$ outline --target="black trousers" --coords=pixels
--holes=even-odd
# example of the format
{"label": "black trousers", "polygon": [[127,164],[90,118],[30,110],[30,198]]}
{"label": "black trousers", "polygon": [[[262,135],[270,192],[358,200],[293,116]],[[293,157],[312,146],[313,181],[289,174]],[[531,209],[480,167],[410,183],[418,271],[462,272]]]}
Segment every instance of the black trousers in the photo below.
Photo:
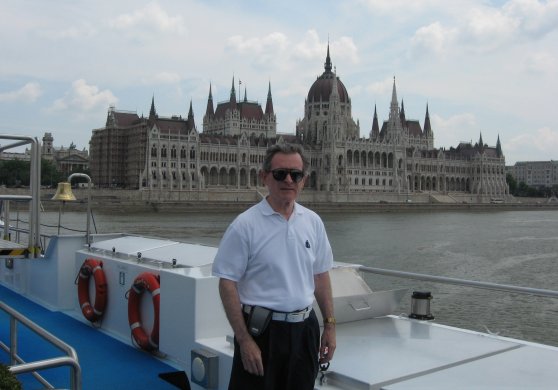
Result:
{"label": "black trousers", "polygon": [[229,390],[313,390],[319,367],[320,328],[316,315],[313,310],[305,321],[297,323],[290,323],[278,321],[271,321],[264,333],[254,339],[261,350],[264,369],[264,376],[253,375],[245,371],[241,359],[239,345],[235,337],[234,343],[235,347],[232,370],[229,385]]}

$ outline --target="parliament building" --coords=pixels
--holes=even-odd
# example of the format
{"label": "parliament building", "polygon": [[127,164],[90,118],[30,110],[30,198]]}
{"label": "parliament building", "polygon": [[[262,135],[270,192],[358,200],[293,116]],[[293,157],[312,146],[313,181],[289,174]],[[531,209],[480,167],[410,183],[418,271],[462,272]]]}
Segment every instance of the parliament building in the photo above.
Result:
{"label": "parliament building", "polygon": [[350,97],[345,86],[333,68],[328,47],[323,72],[311,85],[304,103],[304,117],[293,124],[295,132],[288,134],[278,133],[270,83],[265,107],[244,97],[237,100],[234,78],[228,99],[215,105],[210,84],[202,131],[196,127],[191,102],[187,116],[162,117],[158,115],[152,98],[149,117],[109,107],[105,128],[94,129],[90,143],[90,169],[93,181],[99,187],[114,187],[156,192],[258,191],[263,188],[258,176],[267,147],[275,143],[297,143],[303,145],[310,163],[305,193],[327,194],[326,199],[339,199],[348,194],[413,194],[426,193],[444,196],[465,194],[501,198],[509,193],[505,177],[505,161],[499,137],[494,147],[484,144],[481,134],[477,143],[463,143],[451,148],[436,148],[427,105],[423,124],[406,118],[403,101],[399,104],[394,80],[388,119],[380,122],[375,108],[368,137],[361,137],[360,125],[352,118]]}

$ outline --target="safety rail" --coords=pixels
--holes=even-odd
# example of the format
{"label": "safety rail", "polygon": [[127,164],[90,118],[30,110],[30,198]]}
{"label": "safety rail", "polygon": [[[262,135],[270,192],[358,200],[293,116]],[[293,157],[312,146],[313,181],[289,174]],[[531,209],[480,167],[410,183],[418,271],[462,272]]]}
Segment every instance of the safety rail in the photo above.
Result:
{"label": "safety rail", "polygon": [[18,201],[29,201],[30,221],[29,235],[27,247],[23,249],[16,244],[13,248],[5,238],[2,241],[0,256],[5,257],[19,257],[22,255],[34,258],[39,257],[41,252],[40,241],[40,196],[41,174],[41,152],[40,144],[37,138],[31,137],[0,134],[0,140],[10,140],[18,142],[6,145],[0,145],[0,153],[8,149],[30,144],[30,195],[26,196],[8,195],[2,195],[2,200],[6,201],[4,208],[8,210],[4,217],[4,222],[5,226],[3,236],[7,235],[7,230],[9,227],[9,202],[13,200]]}
{"label": "safety rail", "polygon": [[[71,367],[70,374],[70,388],[74,390],[81,390],[82,386],[81,369],[75,349],[4,303],[0,301],[0,308],[10,316],[10,347],[0,341],[0,347],[10,355],[10,363],[9,370],[15,375],[29,372],[46,388],[51,389],[55,388],[44,378],[37,371],[56,367],[67,366]],[[17,326],[18,322],[25,326],[32,331],[68,355],[31,362],[25,362],[18,354],[18,333]]]}
{"label": "safety rail", "polygon": [[447,284],[501,291],[533,295],[547,297],[558,298],[558,291],[551,290],[517,286],[500,284],[488,282],[482,282],[446,277],[392,270],[363,266],[359,266],[358,270],[363,272],[388,276],[426,281]]}

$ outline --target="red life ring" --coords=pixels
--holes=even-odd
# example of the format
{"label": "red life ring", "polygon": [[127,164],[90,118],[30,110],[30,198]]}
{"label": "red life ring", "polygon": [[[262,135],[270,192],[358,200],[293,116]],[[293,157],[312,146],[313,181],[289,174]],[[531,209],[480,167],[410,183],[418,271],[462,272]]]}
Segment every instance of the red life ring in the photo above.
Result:
{"label": "red life ring", "polygon": [[[132,333],[133,338],[138,345],[143,349],[149,351],[158,349],[159,337],[159,320],[160,290],[159,277],[151,273],[145,272],[136,277],[129,292],[128,301],[128,313],[129,323]],[[148,336],[141,323],[140,308],[141,296],[146,289],[151,293],[154,307],[154,321],[151,334]]]}
{"label": "red life ring", "polygon": [[[95,322],[102,318],[107,302],[107,283],[105,274],[102,268],[103,264],[102,261],[91,259],[86,259],[80,269],[78,279],[78,297],[80,306],[83,314],[86,319],[92,322]],[[89,281],[92,274],[95,282],[95,302],[93,307],[91,304],[89,294]]]}

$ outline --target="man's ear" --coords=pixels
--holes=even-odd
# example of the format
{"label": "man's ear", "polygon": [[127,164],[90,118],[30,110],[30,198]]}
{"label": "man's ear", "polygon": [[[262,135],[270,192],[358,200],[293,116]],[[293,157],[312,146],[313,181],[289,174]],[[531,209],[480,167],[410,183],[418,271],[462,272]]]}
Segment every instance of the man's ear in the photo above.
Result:
{"label": "man's ear", "polygon": [[265,184],[264,181],[265,177],[267,172],[266,172],[262,169],[261,168],[258,174],[260,179],[263,184]]}

